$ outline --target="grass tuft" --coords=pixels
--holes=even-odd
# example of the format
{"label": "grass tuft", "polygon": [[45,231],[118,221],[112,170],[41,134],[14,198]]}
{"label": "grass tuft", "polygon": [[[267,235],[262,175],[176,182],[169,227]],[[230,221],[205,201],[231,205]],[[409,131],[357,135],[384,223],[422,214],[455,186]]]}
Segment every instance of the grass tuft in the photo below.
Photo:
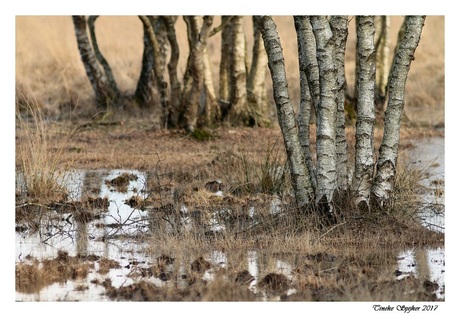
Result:
{"label": "grass tuft", "polygon": [[63,181],[67,171],[68,162],[63,162],[62,158],[64,154],[68,149],[68,145],[71,137],[71,133],[62,136],[62,127],[56,127],[54,124],[47,122],[40,107],[32,102],[28,101],[17,104],[16,115],[16,131],[17,145],[16,149],[18,159],[16,167],[16,190],[17,196],[23,197],[27,200],[37,203],[47,203],[65,198],[67,194],[63,185]]}

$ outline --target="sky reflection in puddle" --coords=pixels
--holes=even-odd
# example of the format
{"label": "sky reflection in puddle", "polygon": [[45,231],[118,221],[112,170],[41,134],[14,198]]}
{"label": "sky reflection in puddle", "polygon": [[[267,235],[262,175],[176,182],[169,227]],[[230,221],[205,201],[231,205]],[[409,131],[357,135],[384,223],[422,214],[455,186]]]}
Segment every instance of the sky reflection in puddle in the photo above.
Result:
{"label": "sky reflection in puddle", "polygon": [[[78,254],[91,254],[112,259],[120,263],[121,269],[112,269],[106,274],[98,274],[98,262],[83,280],[69,280],[64,283],[55,283],[44,288],[37,294],[27,294],[16,292],[16,301],[54,301],[58,300],[71,301],[107,301],[103,287],[90,282],[95,279],[102,280],[110,278],[114,287],[127,286],[136,281],[128,275],[132,272],[129,268],[130,261],[135,260],[141,263],[152,263],[152,258],[144,253],[146,245],[136,240],[136,235],[149,231],[149,222],[146,211],[130,207],[125,202],[135,195],[145,199],[144,191],[147,183],[147,177],[144,173],[134,170],[113,170],[109,171],[99,171],[100,177],[99,197],[109,199],[109,208],[102,218],[85,224],[74,221],[65,224],[66,235],[56,234],[56,228],[43,229],[40,234],[16,233],[16,263],[23,261],[28,254],[39,260],[56,257],[58,251],[66,251],[71,256]],[[440,287],[436,291],[438,298],[444,298],[444,287],[445,253],[443,248],[422,250],[407,250],[398,254],[397,269],[402,273],[398,278],[413,274],[418,277],[438,283]],[[423,184],[434,189],[426,198],[428,203],[437,202],[444,204],[444,196],[439,197],[433,193],[440,184],[432,181],[444,178],[444,141],[436,139],[428,143],[419,143],[417,148],[411,150],[409,157],[417,164],[430,164],[434,174]],[[256,294],[262,295],[262,300],[278,300],[261,293],[257,286],[265,267],[261,268],[260,254],[256,251],[248,251],[247,256],[247,270],[255,279],[247,286]],[[83,195],[85,178],[88,171],[73,171],[64,179],[69,189],[69,200],[79,201]],[[228,264],[228,255],[224,252],[214,250],[204,258],[216,267],[226,268]],[[135,175],[135,180],[130,181],[125,192],[117,191],[109,182],[124,173]],[[275,264],[273,269],[276,273],[283,274],[289,279],[293,279],[292,264],[280,259],[273,259]],[[444,232],[444,216],[431,214],[423,216],[428,227]],[[274,199],[271,204],[271,214],[281,213],[281,200]],[[157,286],[164,286],[167,282],[155,277],[150,277],[146,279]],[[180,263],[176,268],[180,275],[185,274],[190,263]],[[226,229],[215,219],[211,221],[211,228],[216,231]],[[187,207],[182,205],[181,211],[185,215],[181,222],[190,223]],[[214,278],[214,273],[211,269],[204,272],[203,279],[210,280]],[[124,239],[105,239],[112,234],[124,235]],[[249,216],[253,218],[255,210],[252,206],[249,210]],[[288,289],[287,295],[295,293],[296,289]],[[178,286],[183,282],[178,280]]]}

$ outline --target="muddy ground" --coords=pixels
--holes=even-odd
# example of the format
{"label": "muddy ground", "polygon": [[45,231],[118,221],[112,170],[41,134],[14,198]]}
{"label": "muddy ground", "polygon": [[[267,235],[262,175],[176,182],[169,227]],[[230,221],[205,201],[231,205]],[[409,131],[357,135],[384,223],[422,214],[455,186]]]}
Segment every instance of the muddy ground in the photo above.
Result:
{"label": "muddy ground", "polygon": [[[53,251],[47,256],[21,253],[16,260],[16,300],[46,300],[46,292],[59,287],[70,295],[57,300],[162,301],[436,301],[444,299],[444,287],[426,273],[426,255],[415,254],[414,261],[405,266],[398,265],[404,251],[444,248],[444,234],[428,230],[403,213],[389,214],[383,221],[372,214],[362,216],[342,202],[345,212],[341,221],[334,226],[311,226],[317,219],[296,213],[286,178],[273,175],[274,166],[278,171],[286,168],[282,139],[278,128],[221,128],[209,131],[204,139],[178,131],[158,131],[151,129],[148,120],[126,119],[103,123],[60,123],[55,133],[50,136],[67,170],[86,170],[82,192],[78,201],[69,201],[65,193],[46,203],[31,200],[17,192],[16,203],[16,236],[37,235],[39,244],[50,245]],[[140,214],[139,218],[107,222],[112,199],[100,196],[103,186],[109,192],[132,194],[120,204]],[[402,130],[402,149],[411,149],[418,138],[443,136],[443,129],[411,126]],[[71,236],[75,239],[75,247],[61,249],[51,243]],[[140,189],[127,188],[139,178],[129,170],[145,173],[145,185]],[[122,245],[118,253],[107,254],[107,245]],[[109,172],[117,169],[129,171],[111,177]],[[352,128],[348,132],[349,147],[353,147]],[[405,205],[396,205],[396,209],[412,206],[406,196]],[[275,199],[278,205],[278,212],[272,212]],[[21,142],[22,134],[18,129],[17,142]],[[215,212],[226,211],[215,220]],[[382,133],[377,131],[377,146]],[[91,245],[105,246],[101,250]],[[71,139],[65,131],[72,131]],[[97,237],[97,230],[105,233]],[[137,227],[130,231],[128,225]]]}

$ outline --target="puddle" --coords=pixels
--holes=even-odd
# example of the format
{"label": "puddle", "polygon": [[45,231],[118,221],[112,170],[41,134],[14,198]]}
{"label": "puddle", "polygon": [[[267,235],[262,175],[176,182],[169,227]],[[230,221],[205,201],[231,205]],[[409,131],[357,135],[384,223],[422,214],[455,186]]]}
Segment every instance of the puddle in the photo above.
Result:
{"label": "puddle", "polygon": [[403,159],[409,164],[424,171],[427,175],[420,183],[428,190],[422,197],[426,207],[421,212],[420,216],[425,226],[433,230],[444,232],[444,213],[439,211],[444,211],[445,197],[444,190],[445,186],[444,182],[445,178],[445,142],[444,138],[429,138],[431,139],[417,140],[416,146],[403,153]]}
{"label": "puddle", "polygon": [[[199,279],[209,282],[216,278],[221,270],[233,269],[231,258],[235,256],[224,251],[213,250],[199,259],[192,258],[172,263],[160,259],[162,255],[146,254],[147,242],[139,237],[144,237],[153,229],[158,218],[153,219],[149,212],[153,207],[137,204],[147,199],[146,191],[148,178],[145,173],[134,170],[99,170],[95,171],[72,171],[63,180],[68,186],[70,202],[78,202],[89,193],[102,199],[102,206],[92,221],[80,221],[70,212],[62,211],[41,226],[37,232],[21,231],[16,233],[16,264],[58,258],[63,251],[70,257],[86,257],[95,256],[98,260],[89,261],[90,267],[84,276],[53,283],[33,293],[27,293],[16,290],[16,301],[113,301],[107,294],[107,285],[102,282],[109,279],[112,288],[124,288],[144,280],[160,288],[173,284],[179,290],[187,288],[191,282],[191,271],[200,272]],[[278,301],[287,296],[295,295],[298,291],[295,286],[300,276],[299,270],[305,263],[296,263],[296,259],[264,254],[262,250],[253,250],[241,255],[240,263],[246,263],[239,270],[236,280],[244,282],[258,301]],[[445,265],[444,248],[433,249],[404,250],[397,257],[393,271],[397,271],[399,280],[411,275],[420,279],[432,282],[437,298],[444,299],[444,277]],[[422,184],[430,190],[424,197],[427,206],[437,203],[444,206],[444,139],[433,139],[418,142],[416,147],[406,151],[405,156],[409,158],[409,164],[427,168],[432,174]],[[173,231],[178,222],[183,230],[190,230],[202,215],[184,205],[176,213],[177,217],[166,221],[166,230]],[[444,232],[444,216],[428,206],[421,214],[424,224],[431,229]],[[227,228],[222,221],[229,212],[224,208],[213,213],[206,224],[205,233],[217,233]],[[267,212],[273,216],[282,215],[282,201],[274,196],[267,206]],[[119,266],[102,271],[102,258],[113,260]],[[245,221],[257,219],[256,207],[248,206]],[[283,294],[269,290],[273,285],[283,285]],[[214,194],[221,199],[223,194],[220,188]]]}
{"label": "puddle", "polygon": [[[417,140],[416,146],[408,150],[403,154],[403,158],[408,163],[428,173],[426,178],[422,179],[421,183],[428,191],[421,197],[426,206],[421,210],[420,217],[423,224],[429,229],[445,233],[445,223],[444,212],[445,198],[444,191],[445,169],[445,142],[444,138],[431,138],[424,140]],[[437,284],[436,294],[438,298],[444,298],[445,282],[444,278],[445,274],[445,252],[444,248],[435,248],[437,249],[415,250],[407,250],[398,255],[398,271],[400,272],[399,279],[406,277],[411,274],[419,278],[428,280]]]}

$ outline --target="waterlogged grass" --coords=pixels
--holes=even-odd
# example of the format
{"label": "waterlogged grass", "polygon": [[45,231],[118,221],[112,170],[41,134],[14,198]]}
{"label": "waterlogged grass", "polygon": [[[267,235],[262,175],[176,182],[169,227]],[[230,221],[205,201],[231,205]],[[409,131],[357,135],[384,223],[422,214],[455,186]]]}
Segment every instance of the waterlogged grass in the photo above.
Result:
{"label": "waterlogged grass", "polygon": [[62,127],[55,123],[48,122],[39,108],[33,103],[18,104],[16,108],[22,108],[24,111],[17,111],[16,122],[16,137],[17,141],[16,154],[16,188],[17,196],[24,198],[29,202],[42,203],[47,203],[65,198],[67,193],[64,184],[65,180],[63,178],[68,170],[68,161],[63,161],[63,154],[67,151],[77,154],[78,152],[68,147],[69,141],[71,137],[71,132],[65,132]]}
{"label": "waterlogged grass", "polygon": [[[352,193],[342,193],[334,202],[341,215],[333,225],[325,225],[314,214],[306,215],[295,207],[281,135],[278,129],[215,129],[213,138],[203,142],[192,141],[189,135],[180,131],[152,131],[146,121],[131,118],[117,125],[83,127],[77,123],[48,121],[38,114],[17,118],[17,176],[26,175],[17,190],[16,222],[17,240],[23,246],[31,245],[31,249],[17,255],[16,288],[18,300],[47,300],[45,295],[73,292],[75,300],[169,300],[232,301],[286,300],[290,301],[439,300],[435,295],[444,291],[429,275],[408,273],[398,267],[400,253],[409,249],[444,248],[444,234],[428,230],[419,224],[419,212],[428,206],[418,196],[431,189],[420,185],[430,171],[415,164],[400,164],[392,202],[384,211],[363,213],[354,206]],[[79,190],[70,190],[58,176],[65,172],[81,176]],[[408,148],[414,132],[402,131],[402,148]],[[49,175],[50,181],[32,186],[33,175]],[[50,253],[36,254],[30,250],[38,250],[50,245]],[[438,193],[443,187],[442,179],[434,182]],[[59,285],[66,279],[66,290]]]}
{"label": "waterlogged grass", "polygon": [[[337,225],[323,227],[315,216],[308,216],[296,209],[288,194],[282,199],[277,198],[279,209],[273,212],[273,202],[277,196],[258,192],[254,189],[264,190],[262,186],[255,186],[252,192],[237,195],[224,189],[225,182],[201,183],[201,188],[194,189],[200,182],[193,182],[190,189],[182,192],[183,198],[175,204],[173,187],[164,192],[160,185],[175,177],[147,173],[141,183],[137,172],[129,171],[87,173],[87,178],[97,176],[93,181],[85,180],[86,187],[81,191],[94,198],[71,203],[48,205],[49,218],[43,218],[37,228],[46,243],[62,249],[55,242],[75,239],[76,245],[49,258],[20,255],[16,268],[16,291],[22,294],[30,294],[31,298],[67,280],[79,294],[93,295],[102,300],[153,301],[264,301],[268,300],[301,301],[430,301],[440,300],[435,294],[443,287],[426,275],[404,274],[398,266],[399,253],[409,248],[444,247],[444,235],[424,228],[410,212],[417,182],[424,175],[415,170],[407,170],[396,183],[396,192],[406,192],[405,214],[390,210],[386,214],[378,216],[374,213],[360,214],[345,197],[338,206],[344,216]],[[115,200],[115,194],[130,192],[133,198],[123,196],[123,201]],[[32,223],[25,220],[21,229],[32,232]],[[114,253],[103,251],[107,242],[118,250]],[[99,201],[94,197],[96,192],[107,197]],[[259,167],[261,172],[267,168],[265,158]],[[222,225],[216,230],[216,221]],[[148,215],[139,218],[131,215]]]}

